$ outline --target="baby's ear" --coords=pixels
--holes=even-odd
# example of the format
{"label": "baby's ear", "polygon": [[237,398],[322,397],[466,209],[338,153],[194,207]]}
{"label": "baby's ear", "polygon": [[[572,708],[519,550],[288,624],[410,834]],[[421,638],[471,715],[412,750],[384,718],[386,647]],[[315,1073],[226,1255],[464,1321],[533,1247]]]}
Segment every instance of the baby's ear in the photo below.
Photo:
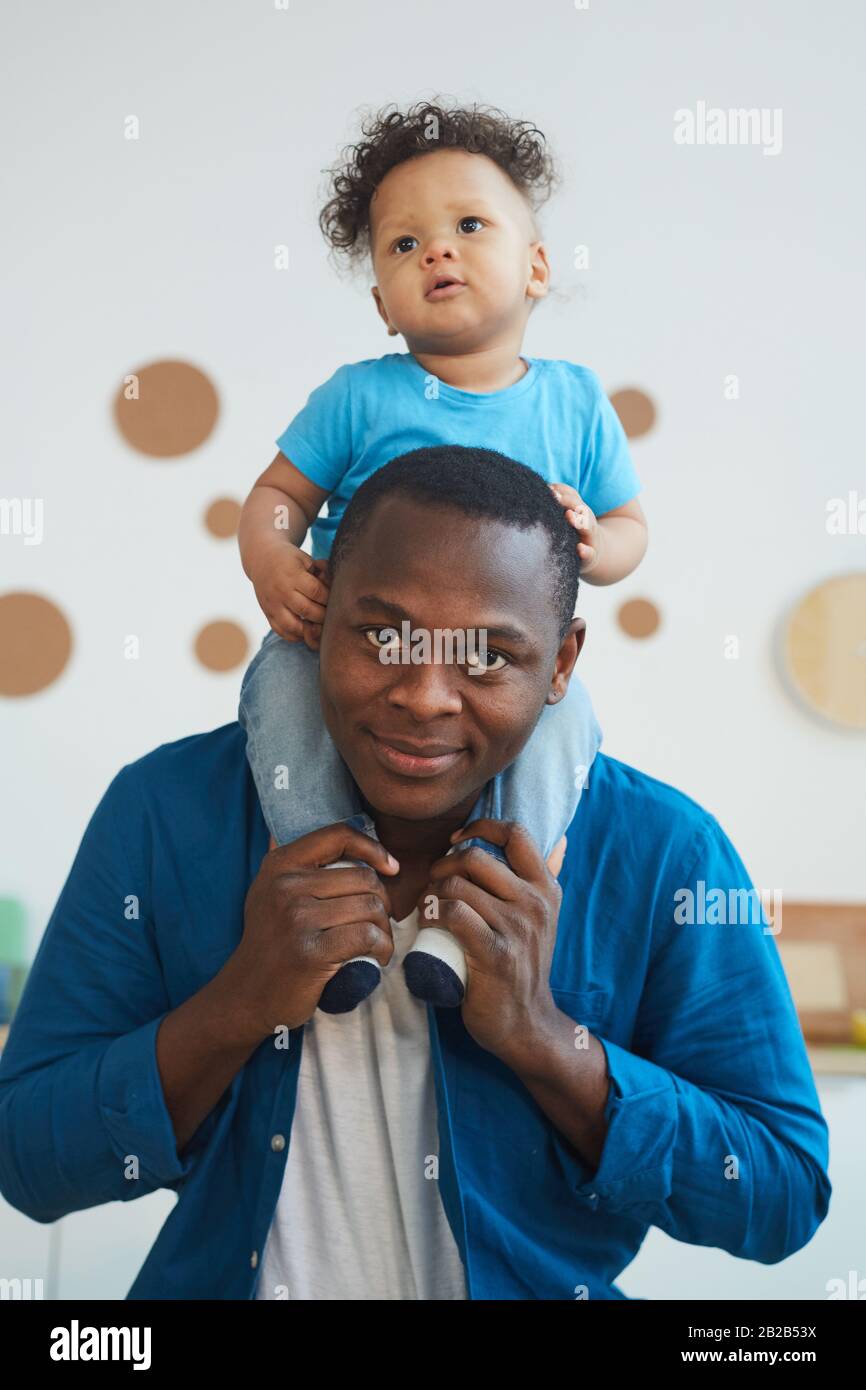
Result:
{"label": "baby's ear", "polygon": [[387,313],[377,286],[372,286],[371,291],[379,315],[386,325],[389,336],[396,336],[397,330],[389,323]]}

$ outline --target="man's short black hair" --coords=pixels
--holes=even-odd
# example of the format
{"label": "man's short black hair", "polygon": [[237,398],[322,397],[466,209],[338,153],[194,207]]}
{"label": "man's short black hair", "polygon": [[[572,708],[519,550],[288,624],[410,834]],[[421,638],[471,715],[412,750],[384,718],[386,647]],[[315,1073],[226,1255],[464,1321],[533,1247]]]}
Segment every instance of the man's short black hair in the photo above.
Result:
{"label": "man's short black hair", "polygon": [[[329,558],[332,577],[354,545],[369,516],[383,497],[398,494],[426,504],[459,511],[466,516],[495,519],[520,530],[540,526],[547,532],[551,564],[547,580],[563,638],[574,613],[578,590],[579,568],[576,533],[568,523],[563,510],[540,475],[526,465],[491,449],[450,444],[418,448],[395,458],[366,479],[351,498],[338,525]],[[542,576],[527,576],[527,584],[538,584]]]}

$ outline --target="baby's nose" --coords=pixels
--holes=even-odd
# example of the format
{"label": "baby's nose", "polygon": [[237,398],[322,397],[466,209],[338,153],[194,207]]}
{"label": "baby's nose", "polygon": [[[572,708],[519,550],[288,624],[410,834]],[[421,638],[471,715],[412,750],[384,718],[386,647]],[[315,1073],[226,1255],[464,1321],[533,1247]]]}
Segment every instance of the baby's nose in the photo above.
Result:
{"label": "baby's nose", "polygon": [[453,249],[442,238],[436,241],[430,243],[426,251],[425,260],[428,265],[438,259],[453,259]]}

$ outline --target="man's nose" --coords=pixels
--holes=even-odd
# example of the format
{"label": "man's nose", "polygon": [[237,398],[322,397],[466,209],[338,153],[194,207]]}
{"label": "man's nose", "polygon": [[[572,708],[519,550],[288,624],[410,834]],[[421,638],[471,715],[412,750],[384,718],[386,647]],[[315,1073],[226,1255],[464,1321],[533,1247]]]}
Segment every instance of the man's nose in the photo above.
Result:
{"label": "man's nose", "polygon": [[459,688],[459,668],[453,663],[443,661],[403,665],[394,667],[395,679],[387,694],[389,703],[403,710],[419,722],[430,721],[445,715],[458,714],[462,709],[462,700]]}

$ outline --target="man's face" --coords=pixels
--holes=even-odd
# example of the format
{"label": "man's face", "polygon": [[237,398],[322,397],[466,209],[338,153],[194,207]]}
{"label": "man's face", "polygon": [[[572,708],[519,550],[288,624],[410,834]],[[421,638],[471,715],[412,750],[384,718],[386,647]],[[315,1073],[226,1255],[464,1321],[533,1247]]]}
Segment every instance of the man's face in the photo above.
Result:
{"label": "man's face", "polygon": [[[335,574],[326,610],[320,649],[320,698],[327,728],[368,803],[380,813],[412,820],[432,820],[473,801],[487,781],[514,760],[530,735],[545,704],[562,698],[583,639],[584,622],[575,618],[569,635],[560,644],[558,615],[550,596],[550,586],[536,580],[550,565],[548,534],[540,527],[524,531],[490,519],[467,517],[452,508],[430,507],[395,493],[380,502]],[[486,630],[487,657],[483,674],[470,674],[471,666],[454,662],[385,664],[379,654],[404,620],[433,636],[436,629]]]}
{"label": "man's face", "polygon": [[[536,237],[529,206],[507,176],[488,156],[455,149],[433,151],[392,168],[377,188],[370,205],[370,243],[377,285],[373,292],[381,317],[417,352],[463,353],[485,345],[526,322],[534,300],[546,294],[550,270],[543,245]],[[463,286],[428,296],[431,283],[442,276],[461,281]]]}

